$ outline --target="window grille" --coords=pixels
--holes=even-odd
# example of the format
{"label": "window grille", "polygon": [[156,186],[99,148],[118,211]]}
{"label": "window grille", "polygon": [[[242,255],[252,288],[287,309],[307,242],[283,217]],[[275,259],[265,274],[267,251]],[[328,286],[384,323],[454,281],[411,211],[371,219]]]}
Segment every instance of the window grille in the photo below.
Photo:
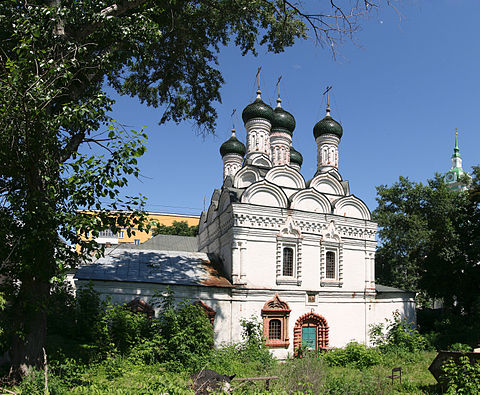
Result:
{"label": "window grille", "polygon": [[276,319],[274,319],[269,321],[269,339],[274,340],[280,340],[281,338],[281,324],[280,320]]}
{"label": "window grille", "polygon": [[139,239],[135,239],[134,242],[135,245],[140,245],[140,240]]}
{"label": "window grille", "polygon": [[326,278],[331,279],[335,279],[336,277],[336,270],[335,253],[331,251],[326,252]]}
{"label": "window grille", "polygon": [[293,276],[293,258],[294,252],[293,254],[293,249],[289,247],[287,247],[283,249],[283,276]]}

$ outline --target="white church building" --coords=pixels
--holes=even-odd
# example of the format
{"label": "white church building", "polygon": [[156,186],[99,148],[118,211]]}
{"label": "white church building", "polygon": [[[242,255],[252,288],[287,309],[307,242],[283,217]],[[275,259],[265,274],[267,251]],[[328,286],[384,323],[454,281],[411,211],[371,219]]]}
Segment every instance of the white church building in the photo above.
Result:
{"label": "white church building", "polygon": [[223,186],[214,190],[208,210],[201,215],[197,239],[174,236],[157,236],[139,246],[117,247],[107,251],[106,256],[89,265],[79,267],[76,276],[77,287],[91,280],[97,290],[117,302],[132,303],[142,310],[156,292],[162,292],[170,285],[177,300],[187,299],[200,304],[208,314],[213,325],[216,345],[241,341],[241,320],[256,317],[263,323],[265,339],[275,356],[282,359],[293,354],[301,344],[312,349],[340,347],[353,340],[368,344],[370,325],[392,318],[394,311],[411,321],[415,320],[415,294],[375,283],[376,226],[366,205],[350,191],[348,182],[339,173],[339,145],[343,132],[342,126],[332,118],[328,106],[326,116],[314,126],[313,133],[317,147],[317,171],[308,182],[301,174],[302,156],[292,146],[292,138],[295,127],[295,118],[282,108],[280,97],[275,110],[263,103],[259,89],[256,100],[244,109],[242,115],[247,137],[246,146],[236,138],[235,134],[220,147],[223,164]]}

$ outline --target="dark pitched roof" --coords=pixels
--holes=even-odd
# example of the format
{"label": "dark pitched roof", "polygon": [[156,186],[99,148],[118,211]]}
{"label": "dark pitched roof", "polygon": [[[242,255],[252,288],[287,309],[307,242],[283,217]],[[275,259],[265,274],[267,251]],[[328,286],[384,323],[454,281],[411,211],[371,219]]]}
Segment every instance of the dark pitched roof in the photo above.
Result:
{"label": "dark pitched roof", "polygon": [[153,283],[164,284],[190,285],[222,287],[232,287],[231,283],[219,272],[209,258],[207,254],[198,252],[168,251],[141,249],[130,249],[116,248],[107,251],[105,256],[90,264],[79,267],[75,275],[75,279],[86,280]]}
{"label": "dark pitched roof", "polygon": [[183,236],[171,235],[164,235],[160,234],[139,245],[127,244],[129,245],[123,244],[118,247],[121,248],[139,250],[150,250],[173,251],[198,252],[198,238],[196,237]]}
{"label": "dark pitched roof", "polygon": [[414,294],[416,293],[412,291],[408,291],[392,287],[388,286],[385,286],[380,284],[376,284],[376,289],[377,293],[409,293]]}

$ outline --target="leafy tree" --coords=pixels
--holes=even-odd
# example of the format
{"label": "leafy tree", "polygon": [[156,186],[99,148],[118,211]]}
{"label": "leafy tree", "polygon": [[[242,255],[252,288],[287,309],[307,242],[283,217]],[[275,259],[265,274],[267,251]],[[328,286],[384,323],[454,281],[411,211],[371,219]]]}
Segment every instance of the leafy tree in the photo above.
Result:
{"label": "leafy tree", "polygon": [[189,226],[186,221],[173,221],[173,224],[169,226],[162,224],[158,224],[153,230],[153,235],[155,236],[159,234],[171,235],[190,236],[196,236],[198,233],[198,225],[193,226]]}
{"label": "leafy tree", "polygon": [[378,196],[378,206],[373,216],[380,226],[379,236],[380,240],[376,261],[378,280],[383,283],[404,288],[422,293],[425,297],[423,302],[436,298],[442,300],[446,308],[458,315],[468,316],[479,308],[480,252],[480,208],[479,167],[474,167],[473,180],[467,192],[456,192],[448,189],[440,176],[428,181],[427,185],[412,182],[402,177],[391,187],[381,186],[377,188]]}
{"label": "leafy tree", "polygon": [[[144,151],[145,134],[117,129],[108,115],[113,103],[111,92],[138,97],[144,104],[165,109],[159,122],[191,120],[206,131],[214,131],[216,113],[211,102],[220,100],[219,90],[223,80],[217,66],[217,57],[220,46],[233,42],[243,53],[254,52],[263,44],[271,52],[279,52],[299,38],[306,38],[308,27],[318,41],[334,51],[337,43],[357,30],[359,17],[373,8],[383,0],[351,1],[351,8],[340,8],[332,1],[319,10],[302,10],[298,4],[285,0],[159,0],[111,0],[5,0],[0,3],[0,234],[0,273],[8,279],[3,286],[12,308],[12,372],[23,377],[33,365],[41,365],[46,333],[46,314],[49,300],[51,279],[77,264],[85,255],[78,255],[68,246],[79,244],[85,254],[97,248],[94,242],[80,239],[80,235],[92,231],[94,235],[103,229],[142,228],[143,219],[134,212],[130,215],[110,216],[108,210],[141,208],[142,198],[119,198],[120,188],[128,182],[126,175],[138,176],[137,159]],[[82,147],[89,144],[104,148],[104,155],[80,154]],[[78,208],[97,211],[95,217],[80,213]]]}

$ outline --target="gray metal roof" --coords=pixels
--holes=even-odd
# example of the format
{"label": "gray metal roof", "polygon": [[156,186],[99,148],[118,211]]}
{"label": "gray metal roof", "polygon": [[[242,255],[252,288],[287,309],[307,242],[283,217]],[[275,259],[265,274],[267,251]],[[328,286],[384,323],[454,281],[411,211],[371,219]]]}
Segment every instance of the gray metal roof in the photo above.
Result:
{"label": "gray metal roof", "polygon": [[219,273],[205,253],[178,251],[165,251],[142,249],[131,249],[115,248],[107,251],[105,256],[90,264],[79,266],[74,279],[85,280],[155,283],[162,284],[195,285],[222,287],[232,287],[231,283]]}
{"label": "gray metal roof", "polygon": [[410,293],[414,294],[416,292],[410,291],[408,291],[392,287],[388,286],[385,286],[380,284],[376,284],[376,291],[379,293]]}
{"label": "gray metal roof", "polygon": [[155,236],[143,243],[138,245],[130,244],[121,244],[120,248],[140,250],[152,250],[171,251],[175,251],[198,252],[198,238],[196,237],[183,236],[171,235],[165,235],[161,234],[156,236]]}

